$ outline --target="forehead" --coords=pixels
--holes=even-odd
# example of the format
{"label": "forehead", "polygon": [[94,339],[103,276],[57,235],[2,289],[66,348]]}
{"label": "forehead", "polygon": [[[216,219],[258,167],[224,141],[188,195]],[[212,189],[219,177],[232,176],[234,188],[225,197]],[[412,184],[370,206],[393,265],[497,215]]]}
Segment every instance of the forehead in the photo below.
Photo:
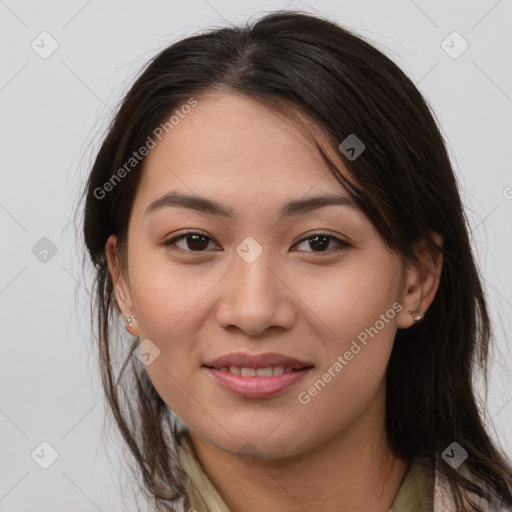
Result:
{"label": "forehead", "polygon": [[146,156],[138,197],[146,204],[165,192],[178,189],[185,192],[226,198],[228,204],[230,199],[243,197],[247,201],[260,200],[264,197],[300,197],[310,192],[335,192],[348,195],[345,190],[332,174],[307,131],[319,133],[315,126],[306,124],[306,127],[246,96],[232,93],[216,93],[197,97],[197,103],[188,114],[181,114],[180,119]]}

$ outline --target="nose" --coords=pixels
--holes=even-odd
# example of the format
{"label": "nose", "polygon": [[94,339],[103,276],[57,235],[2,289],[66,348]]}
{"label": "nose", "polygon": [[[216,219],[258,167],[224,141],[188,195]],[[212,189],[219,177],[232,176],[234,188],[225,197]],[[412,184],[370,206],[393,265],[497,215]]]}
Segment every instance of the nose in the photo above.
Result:
{"label": "nose", "polygon": [[295,321],[294,294],[283,272],[278,269],[276,265],[271,265],[270,256],[263,253],[254,261],[248,262],[237,255],[234,261],[234,268],[226,275],[221,301],[217,308],[216,317],[218,324],[224,328],[238,328],[251,337],[260,335],[269,328],[291,329]]}

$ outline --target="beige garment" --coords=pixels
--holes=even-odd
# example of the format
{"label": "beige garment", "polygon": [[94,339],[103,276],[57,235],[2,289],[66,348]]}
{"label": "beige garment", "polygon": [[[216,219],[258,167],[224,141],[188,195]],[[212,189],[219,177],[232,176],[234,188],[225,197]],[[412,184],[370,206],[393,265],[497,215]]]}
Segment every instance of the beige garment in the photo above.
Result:
{"label": "beige garment", "polygon": [[[188,475],[187,491],[190,501],[190,508],[187,512],[231,512],[205,472],[198,459],[192,442],[188,432],[184,432],[181,438],[181,444],[177,446],[181,465]],[[434,475],[417,462],[413,460],[403,480],[402,484],[389,512],[433,512],[433,495]]]}

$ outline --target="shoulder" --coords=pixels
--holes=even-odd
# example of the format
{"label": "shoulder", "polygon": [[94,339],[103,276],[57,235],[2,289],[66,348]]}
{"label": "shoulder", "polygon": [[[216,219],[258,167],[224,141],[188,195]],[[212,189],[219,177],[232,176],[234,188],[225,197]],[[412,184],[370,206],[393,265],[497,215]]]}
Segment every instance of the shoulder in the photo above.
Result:
{"label": "shoulder", "polygon": [[[456,512],[455,502],[451,492],[449,483],[445,476],[439,471],[439,464],[444,462],[437,459],[436,463],[434,485],[434,512]],[[486,511],[493,512],[512,512],[512,507],[506,507],[498,497],[488,500],[468,491],[466,494],[472,501]],[[457,470],[462,472],[465,477],[481,485],[486,488],[485,484],[465,467],[462,466]]]}

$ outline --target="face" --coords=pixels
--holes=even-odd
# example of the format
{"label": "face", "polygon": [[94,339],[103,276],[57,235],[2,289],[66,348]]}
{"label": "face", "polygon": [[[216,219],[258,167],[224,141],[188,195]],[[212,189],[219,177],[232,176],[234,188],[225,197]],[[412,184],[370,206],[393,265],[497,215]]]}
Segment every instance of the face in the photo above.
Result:
{"label": "face", "polygon": [[[199,103],[148,153],[129,221],[126,275],[116,284],[116,296],[124,314],[135,316],[136,333],[152,355],[146,371],[162,399],[195,433],[222,450],[235,453],[248,442],[256,446],[262,457],[275,458],[300,454],[356,425],[365,411],[375,411],[375,418],[383,419],[383,378],[397,328],[409,326],[414,322],[407,310],[417,308],[420,299],[414,284],[415,274],[403,268],[399,256],[388,251],[380,235],[332,174],[312,144],[293,123],[243,95],[213,94],[197,98]],[[220,211],[173,202],[168,194],[195,196],[218,203]],[[213,364],[214,359],[231,354],[254,356],[273,353],[269,360],[233,360]],[[327,195],[340,197],[339,204],[308,203],[302,201]],[[106,248],[113,247],[116,240],[112,235]]]}

